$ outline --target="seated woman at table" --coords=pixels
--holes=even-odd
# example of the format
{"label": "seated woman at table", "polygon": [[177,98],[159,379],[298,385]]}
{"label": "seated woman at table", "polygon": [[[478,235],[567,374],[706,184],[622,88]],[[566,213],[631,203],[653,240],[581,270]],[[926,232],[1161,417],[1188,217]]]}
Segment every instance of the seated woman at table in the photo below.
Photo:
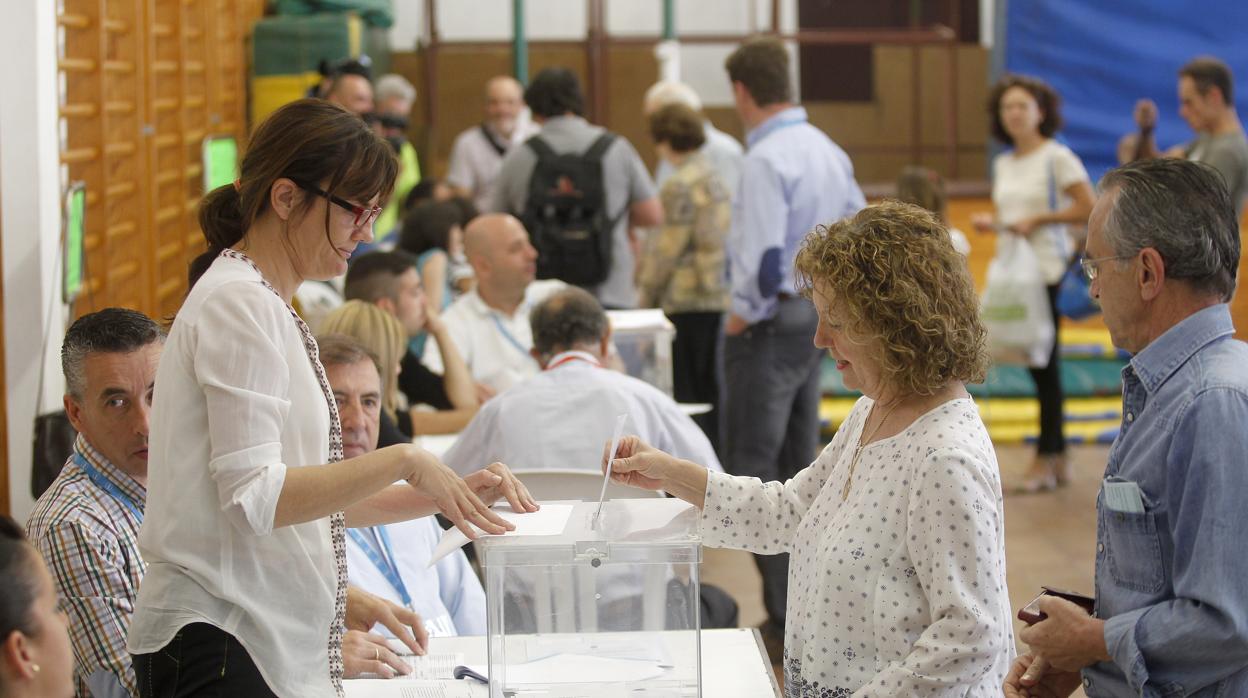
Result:
{"label": "seated woman at table", "polygon": [[829,351],[848,387],[864,392],[830,443],[810,466],[785,483],[716,473],[658,451],[631,436],[624,440],[612,465],[617,482],[668,492],[700,507],[703,543],[765,554],[791,553],[784,665],[788,696],[996,696],[1015,649],[1006,578],[1001,488],[993,445],[963,384],[983,380],[986,368],[985,336],[970,275],[944,228],[932,214],[910,205],[887,201],[808,235],[795,267],[820,316],[814,344]]}

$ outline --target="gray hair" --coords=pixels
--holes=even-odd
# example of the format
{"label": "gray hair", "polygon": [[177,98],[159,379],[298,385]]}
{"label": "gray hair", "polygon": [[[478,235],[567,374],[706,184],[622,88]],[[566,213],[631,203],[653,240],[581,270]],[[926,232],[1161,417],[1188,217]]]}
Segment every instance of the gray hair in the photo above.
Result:
{"label": "gray hair", "polygon": [[399,98],[408,102],[415,102],[417,95],[416,89],[407,79],[400,75],[392,73],[382,76],[377,82],[375,92],[375,100],[379,102],[392,98]]}
{"label": "gray hair", "polygon": [[530,322],[535,350],[546,360],[556,353],[599,342],[608,332],[609,323],[605,311],[594,296],[579,287],[569,287],[546,298],[531,311]]}
{"label": "gray hair", "polygon": [[339,366],[351,366],[366,361],[370,362],[377,370],[380,377],[381,373],[381,363],[379,357],[356,338],[345,334],[337,333],[320,335],[316,339],[318,346],[318,357],[324,367]]}
{"label": "gray hair", "polygon": [[1164,260],[1166,277],[1184,280],[1195,289],[1228,301],[1234,293],[1240,250],[1239,228],[1234,206],[1223,177],[1208,165],[1180,159],[1160,158],[1135,162],[1110,171],[1101,180],[1101,191],[1117,193],[1104,225],[1104,236],[1116,255],[1133,256],[1146,247],[1155,249]]}
{"label": "gray hair", "polygon": [[66,384],[66,391],[70,396],[80,400],[84,397],[86,382],[83,365],[87,356],[96,353],[116,353],[127,354],[145,347],[155,342],[164,342],[165,333],[156,322],[142,313],[129,309],[112,307],[82,316],[73,323],[66,332],[61,351],[61,362]]}
{"label": "gray hair", "polygon": [[697,112],[702,111],[702,103],[696,92],[687,84],[680,82],[664,80],[656,83],[649,88],[643,97],[643,105],[648,112],[672,104],[682,104]]}

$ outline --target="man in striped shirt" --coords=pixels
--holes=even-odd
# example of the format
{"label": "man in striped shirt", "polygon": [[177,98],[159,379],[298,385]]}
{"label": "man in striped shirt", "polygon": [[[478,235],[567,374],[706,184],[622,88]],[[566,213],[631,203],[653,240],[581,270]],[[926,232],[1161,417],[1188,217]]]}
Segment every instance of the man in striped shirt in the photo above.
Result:
{"label": "man in striped shirt", "polygon": [[68,330],[62,348],[62,366],[66,381],[65,409],[78,434],[72,455],[48,490],[40,497],[27,524],[29,538],[38,547],[52,573],[63,610],[69,616],[78,697],[113,698],[139,695],[125,640],[144,567],[136,541],[146,502],[148,425],[154,381],[165,336],[157,324],[143,314],[128,309],[110,308],[80,317]]}

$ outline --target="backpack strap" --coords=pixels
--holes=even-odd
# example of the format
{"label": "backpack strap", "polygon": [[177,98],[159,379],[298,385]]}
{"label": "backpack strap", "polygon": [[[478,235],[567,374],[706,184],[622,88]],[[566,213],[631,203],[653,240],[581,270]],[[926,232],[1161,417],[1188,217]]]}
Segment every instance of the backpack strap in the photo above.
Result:
{"label": "backpack strap", "polygon": [[539,135],[535,135],[526,141],[526,145],[533,150],[538,159],[539,163],[548,162],[554,160],[557,156],[553,150]]}
{"label": "backpack strap", "polygon": [[603,132],[593,143],[583,156],[586,160],[592,163],[600,163],[607,150],[615,140],[615,134],[608,132]]}

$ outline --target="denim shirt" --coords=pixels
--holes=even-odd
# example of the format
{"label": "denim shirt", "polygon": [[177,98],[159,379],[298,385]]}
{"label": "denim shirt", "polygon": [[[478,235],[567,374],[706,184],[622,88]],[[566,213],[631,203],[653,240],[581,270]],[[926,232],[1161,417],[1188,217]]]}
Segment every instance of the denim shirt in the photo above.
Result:
{"label": "denim shirt", "polygon": [[819,225],[826,225],[853,214],[865,206],[864,196],[854,177],[852,164],[847,154],[822,131],[808,123],[806,110],[793,106],[770,117],[746,135],[748,151],[743,162],[739,186],[733,200],[731,228],[726,247],[731,288],[730,310],[751,325],[774,316],[780,294],[795,295],[794,261],[804,237]]}
{"label": "denim shirt", "polygon": [[1109,454],[1105,480],[1134,482],[1142,491],[1143,513],[1110,510],[1103,485],[1097,500],[1096,617],[1106,619],[1103,636],[1113,661],[1094,665],[1082,671],[1087,696],[1248,696],[1248,546],[1243,536],[1248,533],[1248,345],[1236,340],[1228,306],[1218,305],[1195,312],[1148,345],[1123,370],[1123,424]]}

